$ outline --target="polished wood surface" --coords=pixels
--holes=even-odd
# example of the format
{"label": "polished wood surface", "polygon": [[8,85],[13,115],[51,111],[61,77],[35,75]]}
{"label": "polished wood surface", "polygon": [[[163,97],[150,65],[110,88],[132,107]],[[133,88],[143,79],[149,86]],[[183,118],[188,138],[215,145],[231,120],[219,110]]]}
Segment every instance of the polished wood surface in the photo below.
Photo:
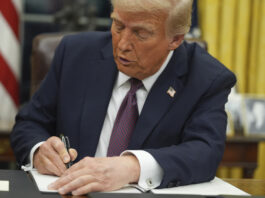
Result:
{"label": "polished wood surface", "polygon": [[[40,193],[33,182],[32,182],[30,177],[28,177],[27,173],[23,171],[17,170],[1,170],[0,168],[0,180],[6,180],[10,182],[9,192],[2,192],[0,193],[0,197],[8,197],[31,198],[83,198],[87,197],[91,198],[94,196],[72,196],[68,195],[62,196],[56,193]],[[249,179],[223,179],[223,180],[244,191],[252,195],[257,196],[264,196],[265,194],[265,179],[263,180]],[[112,198],[118,198],[113,196],[112,196]],[[103,198],[103,197],[98,196],[98,197]]]}
{"label": "polished wood surface", "polygon": [[222,179],[225,181],[242,190],[252,195],[258,196],[265,195],[265,180],[253,179]]}
{"label": "polished wood surface", "polygon": [[226,141],[226,146],[223,158],[221,164],[221,166],[230,167],[239,167],[243,168],[243,178],[253,178],[254,172],[257,167],[258,155],[258,146],[260,142],[265,141],[265,139],[263,138],[255,137],[235,136],[233,137],[228,137]]}

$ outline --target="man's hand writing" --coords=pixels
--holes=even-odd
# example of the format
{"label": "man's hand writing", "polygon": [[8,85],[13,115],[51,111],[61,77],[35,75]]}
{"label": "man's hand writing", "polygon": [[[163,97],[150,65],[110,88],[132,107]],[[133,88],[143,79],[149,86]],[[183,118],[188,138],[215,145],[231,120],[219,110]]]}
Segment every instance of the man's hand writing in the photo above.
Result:
{"label": "man's hand writing", "polygon": [[48,187],[51,189],[57,189],[60,194],[65,194],[70,192],[74,195],[80,195],[85,194],[90,192],[118,190],[125,185],[130,183],[134,183],[138,182],[140,173],[140,166],[138,161],[135,156],[127,155],[129,156],[114,157],[96,158],[86,157],[65,171],[63,175],[55,182]]}
{"label": "man's hand writing", "polygon": [[69,149],[69,155],[63,143],[60,139],[60,138],[54,136],[52,137],[51,137],[41,145],[35,153],[33,159],[33,164],[34,166],[40,173],[45,174],[61,176],[66,170],[65,162],[67,164],[70,160],[70,156],[72,161],[76,160],[77,154],[77,153],[75,149]]}

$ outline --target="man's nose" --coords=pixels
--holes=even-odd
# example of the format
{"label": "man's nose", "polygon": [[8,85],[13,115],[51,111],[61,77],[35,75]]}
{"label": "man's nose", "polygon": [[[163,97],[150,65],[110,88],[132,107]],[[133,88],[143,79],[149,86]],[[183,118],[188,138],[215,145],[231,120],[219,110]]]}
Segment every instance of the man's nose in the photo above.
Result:
{"label": "man's nose", "polygon": [[132,49],[131,34],[129,31],[125,30],[125,31],[121,33],[121,36],[118,44],[118,48],[122,51],[124,52],[129,51]]}

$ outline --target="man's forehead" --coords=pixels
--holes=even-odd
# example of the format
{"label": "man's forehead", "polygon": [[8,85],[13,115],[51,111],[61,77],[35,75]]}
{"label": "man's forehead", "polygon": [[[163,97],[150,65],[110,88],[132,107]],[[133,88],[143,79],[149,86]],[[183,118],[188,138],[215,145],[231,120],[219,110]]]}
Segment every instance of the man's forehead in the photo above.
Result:
{"label": "man's forehead", "polygon": [[155,15],[142,12],[122,12],[116,11],[114,10],[111,15],[111,18],[124,24],[125,25],[132,27],[137,26],[142,26],[147,27],[154,28],[158,25],[157,24],[161,22],[161,16],[160,18]]}

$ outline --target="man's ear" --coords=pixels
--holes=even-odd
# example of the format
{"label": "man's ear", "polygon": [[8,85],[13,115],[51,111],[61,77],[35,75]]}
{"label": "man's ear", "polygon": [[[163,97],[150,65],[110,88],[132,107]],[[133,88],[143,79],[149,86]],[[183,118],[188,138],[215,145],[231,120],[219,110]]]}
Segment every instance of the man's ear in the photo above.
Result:
{"label": "man's ear", "polygon": [[179,47],[184,39],[184,34],[182,35],[176,35],[172,38],[171,43],[170,41],[168,48],[169,46],[169,50],[174,50]]}

